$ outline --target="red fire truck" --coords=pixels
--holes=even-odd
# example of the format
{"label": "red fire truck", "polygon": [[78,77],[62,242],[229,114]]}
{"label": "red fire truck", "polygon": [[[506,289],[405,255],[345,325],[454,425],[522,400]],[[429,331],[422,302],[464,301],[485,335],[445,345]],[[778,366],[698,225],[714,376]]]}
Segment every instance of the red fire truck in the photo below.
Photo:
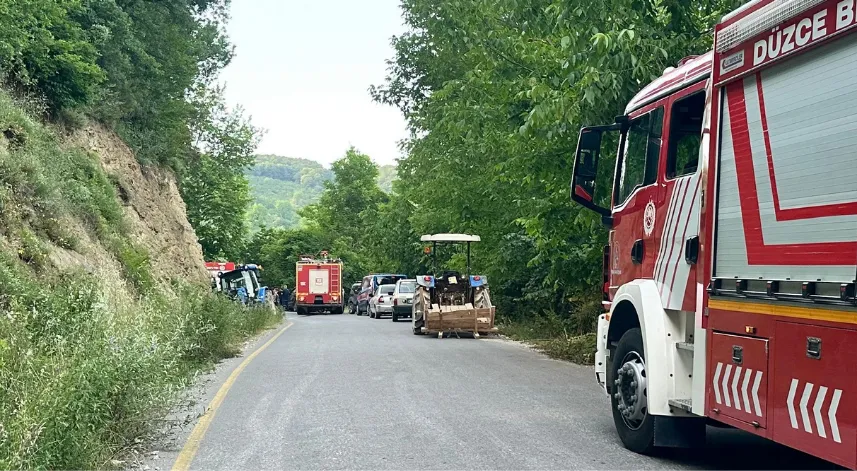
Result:
{"label": "red fire truck", "polygon": [[236,269],[236,264],[233,262],[205,262],[206,268],[211,278],[212,285],[216,291],[221,291],[221,288],[219,280],[219,274],[226,272],[231,271]]}
{"label": "red fire truck", "polygon": [[316,312],[328,312],[341,315],[344,311],[344,299],[341,280],[342,274],[342,260],[328,258],[327,252],[322,252],[322,257],[317,259],[311,256],[301,256],[296,264],[295,310],[299,314],[308,314]]}
{"label": "red fire truck", "polygon": [[[855,0],[755,0],[723,18],[716,28],[713,52],[685,60],[642,90],[613,124],[581,129],[571,190],[573,200],[600,214],[610,233],[604,257],[605,314],[599,318],[595,376],[610,396],[615,426],[625,447],[643,453],[657,446],[688,446],[703,438],[708,420],[735,427],[851,468],[857,468],[857,353],[857,305],[854,288],[857,277],[857,48]],[[601,150],[618,141],[615,167],[611,156]]]}

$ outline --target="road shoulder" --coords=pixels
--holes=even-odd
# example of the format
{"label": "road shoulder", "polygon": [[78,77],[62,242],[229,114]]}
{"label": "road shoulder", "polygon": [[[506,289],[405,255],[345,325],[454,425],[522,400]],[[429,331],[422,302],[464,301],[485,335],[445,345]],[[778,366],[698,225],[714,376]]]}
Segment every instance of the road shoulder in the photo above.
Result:
{"label": "road shoulder", "polygon": [[222,387],[249,356],[261,348],[293,322],[294,313],[288,313],[280,323],[255,337],[244,342],[238,355],[218,362],[212,369],[197,376],[186,390],[181,393],[176,404],[164,418],[162,424],[152,436],[142,442],[139,448],[126,457],[122,466],[127,469],[150,471],[162,471],[172,469],[195,428]]}

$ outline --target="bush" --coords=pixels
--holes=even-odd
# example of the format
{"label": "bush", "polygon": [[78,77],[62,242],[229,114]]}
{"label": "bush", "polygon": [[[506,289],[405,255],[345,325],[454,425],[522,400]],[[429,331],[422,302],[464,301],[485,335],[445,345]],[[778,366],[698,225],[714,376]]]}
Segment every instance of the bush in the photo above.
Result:
{"label": "bush", "polygon": [[522,341],[531,345],[553,358],[565,360],[580,364],[593,364],[596,347],[596,333],[590,333],[576,334],[580,327],[581,315],[573,315],[566,319],[552,312],[548,314],[515,320],[504,319],[499,325],[500,331],[505,335],[515,340]]}
{"label": "bush", "polygon": [[195,286],[179,286],[173,294],[148,294],[133,300],[120,284],[108,278],[79,273],[59,274],[46,282],[38,279],[21,263],[0,253],[0,340],[0,468],[86,469],[103,467],[109,459],[151,428],[155,419],[162,417],[175,395],[199,368],[210,366],[211,361],[236,352],[236,342],[282,319],[274,311],[245,308]]}

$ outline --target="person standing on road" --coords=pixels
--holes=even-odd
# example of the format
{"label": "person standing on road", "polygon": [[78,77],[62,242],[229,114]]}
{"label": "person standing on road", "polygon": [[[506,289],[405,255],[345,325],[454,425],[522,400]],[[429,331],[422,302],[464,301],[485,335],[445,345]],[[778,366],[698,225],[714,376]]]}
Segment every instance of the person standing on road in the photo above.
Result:
{"label": "person standing on road", "polygon": [[283,310],[287,311],[289,306],[289,302],[291,294],[286,284],[279,291],[279,303]]}

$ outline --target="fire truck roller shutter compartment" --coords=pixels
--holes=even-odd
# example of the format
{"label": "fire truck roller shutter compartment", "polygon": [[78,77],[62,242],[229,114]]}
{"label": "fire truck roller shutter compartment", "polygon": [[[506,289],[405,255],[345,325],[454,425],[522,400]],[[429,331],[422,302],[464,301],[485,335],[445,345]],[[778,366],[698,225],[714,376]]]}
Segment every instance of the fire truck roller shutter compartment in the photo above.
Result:
{"label": "fire truck roller shutter compartment", "polygon": [[810,53],[798,55],[725,84],[721,109],[722,123],[717,210],[714,277],[722,279],[757,280],[799,280],[832,283],[851,283],[855,278],[857,263],[857,118],[857,42],[850,36],[824,45]]}
{"label": "fire truck roller shutter compartment", "polygon": [[309,294],[327,294],[329,289],[329,273],[328,269],[320,270],[311,269],[309,272]]}

